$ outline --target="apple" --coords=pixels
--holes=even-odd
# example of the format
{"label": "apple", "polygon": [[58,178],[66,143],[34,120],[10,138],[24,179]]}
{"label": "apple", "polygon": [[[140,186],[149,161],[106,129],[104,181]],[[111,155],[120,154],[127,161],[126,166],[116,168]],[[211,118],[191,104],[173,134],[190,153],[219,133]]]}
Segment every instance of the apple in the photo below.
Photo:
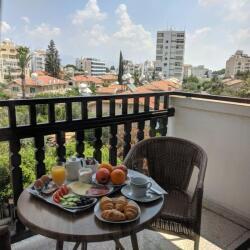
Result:
{"label": "apple", "polygon": [[120,169],[124,172],[126,177],[127,177],[128,171],[127,167],[124,165],[118,165],[113,169]]}
{"label": "apple", "polygon": [[98,183],[103,184],[107,184],[109,182],[110,178],[110,173],[108,169],[104,168],[100,168],[96,173],[96,179]]}

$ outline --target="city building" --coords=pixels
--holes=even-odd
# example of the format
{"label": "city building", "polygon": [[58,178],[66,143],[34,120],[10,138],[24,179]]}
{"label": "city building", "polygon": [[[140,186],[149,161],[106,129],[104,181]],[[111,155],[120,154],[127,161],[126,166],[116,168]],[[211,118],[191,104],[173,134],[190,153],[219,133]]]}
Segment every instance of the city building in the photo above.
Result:
{"label": "city building", "polygon": [[[14,43],[8,39],[7,39],[0,43],[0,82],[6,82],[19,78],[20,76],[21,71],[19,66],[18,65],[17,49],[19,47]],[[27,67],[25,74],[29,76],[30,70],[29,72],[29,67]]]}
{"label": "city building", "polygon": [[70,86],[79,87],[80,85],[81,84],[85,84],[89,87],[94,86],[96,88],[102,86],[103,86],[104,82],[103,80],[97,77],[91,76],[81,75],[77,75],[73,77],[72,77],[70,82],[69,80],[69,84]]}
{"label": "city building", "polygon": [[[63,93],[67,90],[68,84],[68,82],[63,80],[59,79],[46,75],[41,75],[36,73],[32,73],[30,78],[26,78],[25,83],[25,93],[26,97],[32,97],[40,93]],[[21,79],[19,78],[14,80],[8,85],[8,86],[10,93],[12,97],[21,97],[22,95],[22,90]]]}
{"label": "city building", "polygon": [[32,72],[41,71],[45,71],[45,65],[46,51],[42,50],[35,50],[35,51],[31,53],[31,68]]}
{"label": "city building", "polygon": [[156,64],[155,68],[158,75],[162,75],[163,78],[169,78],[173,77],[182,80],[183,78],[183,63],[184,59],[185,39],[185,31],[180,31],[169,30],[165,31],[157,31],[156,56]]}
{"label": "city building", "polygon": [[243,72],[250,71],[250,56],[246,54],[245,53],[244,55],[242,50],[237,50],[235,54],[230,57],[226,62],[225,77],[233,77],[239,72]]}
{"label": "city building", "polygon": [[130,60],[123,60],[123,64],[124,74],[129,73],[132,75],[133,73],[134,75],[134,65],[132,61]]}
{"label": "city building", "polygon": [[191,70],[191,74],[196,77],[199,78],[208,78],[212,72],[212,71],[204,67],[204,65],[199,65],[197,66],[192,66]]}
{"label": "city building", "polygon": [[92,58],[82,58],[82,57],[76,59],[76,68],[79,70],[83,71],[88,75],[92,76],[103,75],[106,73],[106,67],[105,63],[98,59]]}
{"label": "city building", "polygon": [[183,67],[183,77],[184,79],[190,77],[192,74],[192,65],[190,64],[184,64]]}

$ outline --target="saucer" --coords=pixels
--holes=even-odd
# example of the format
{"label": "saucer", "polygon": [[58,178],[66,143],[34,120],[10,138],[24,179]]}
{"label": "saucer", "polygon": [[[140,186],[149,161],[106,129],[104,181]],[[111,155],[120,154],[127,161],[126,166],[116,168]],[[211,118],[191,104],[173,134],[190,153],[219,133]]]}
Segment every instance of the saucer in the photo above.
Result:
{"label": "saucer", "polygon": [[130,185],[125,185],[127,186],[122,187],[121,192],[123,195],[132,200],[140,202],[145,203],[151,202],[157,200],[162,197],[162,195],[158,195],[152,192],[151,194],[150,190],[147,191],[146,196],[142,197],[138,197],[134,196],[132,192],[131,187]]}

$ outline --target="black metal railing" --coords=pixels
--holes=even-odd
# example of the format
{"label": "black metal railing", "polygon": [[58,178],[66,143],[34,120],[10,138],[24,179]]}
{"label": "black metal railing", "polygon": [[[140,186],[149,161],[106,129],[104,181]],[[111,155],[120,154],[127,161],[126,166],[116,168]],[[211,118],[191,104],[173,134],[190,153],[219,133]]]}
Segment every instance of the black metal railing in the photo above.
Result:
{"label": "black metal railing", "polygon": [[[19,196],[23,190],[23,176],[21,166],[21,157],[20,153],[21,147],[21,139],[28,138],[34,138],[34,144],[35,150],[34,157],[36,161],[36,176],[39,177],[45,173],[45,145],[44,140],[45,136],[55,134],[57,162],[66,162],[65,132],[74,132],[76,141],[76,154],[80,157],[84,157],[85,142],[85,131],[88,129],[94,129],[95,140],[93,156],[100,162],[102,158],[102,153],[101,149],[103,145],[102,138],[102,128],[109,127],[110,134],[109,139],[109,160],[111,164],[115,165],[117,161],[117,141],[118,125],[124,125],[124,135],[123,156],[125,157],[131,146],[131,135],[132,123],[137,123],[137,141],[144,139],[145,122],[149,120],[149,137],[156,136],[156,129],[157,121],[161,120],[161,125],[158,131],[163,136],[167,134],[168,117],[174,116],[174,107],[169,107],[169,100],[170,96],[183,96],[195,98],[210,99],[229,102],[244,103],[250,104],[250,99],[246,99],[230,97],[226,97],[178,92],[174,92],[164,92],[137,94],[128,94],[105,96],[73,97],[67,98],[39,99],[8,100],[4,101],[0,101],[0,108],[7,110],[9,124],[5,127],[0,127],[0,142],[6,141],[9,142],[11,176],[12,182],[14,203],[16,204]],[[18,124],[17,110],[19,106],[25,106],[28,108],[29,118],[28,124],[22,125]],[[39,105],[45,105],[47,110],[48,117],[47,122],[41,123],[38,122],[37,111]],[[59,122],[56,118],[56,105],[65,105],[65,120]],[[76,120],[73,116],[73,103],[80,103],[80,116]],[[89,105],[94,103],[95,110],[95,116],[90,118]],[[103,108],[105,102],[108,115],[104,115]],[[116,113],[119,105],[120,112]]]}

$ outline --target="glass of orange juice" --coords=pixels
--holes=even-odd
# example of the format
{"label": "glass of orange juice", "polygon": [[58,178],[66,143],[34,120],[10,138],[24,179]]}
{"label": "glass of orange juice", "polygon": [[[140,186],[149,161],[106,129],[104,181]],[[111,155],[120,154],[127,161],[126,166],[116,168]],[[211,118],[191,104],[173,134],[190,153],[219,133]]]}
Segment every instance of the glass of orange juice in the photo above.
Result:
{"label": "glass of orange juice", "polygon": [[52,179],[56,185],[60,186],[64,183],[66,176],[66,171],[64,166],[54,166],[53,168],[52,166],[51,176],[52,174]]}

